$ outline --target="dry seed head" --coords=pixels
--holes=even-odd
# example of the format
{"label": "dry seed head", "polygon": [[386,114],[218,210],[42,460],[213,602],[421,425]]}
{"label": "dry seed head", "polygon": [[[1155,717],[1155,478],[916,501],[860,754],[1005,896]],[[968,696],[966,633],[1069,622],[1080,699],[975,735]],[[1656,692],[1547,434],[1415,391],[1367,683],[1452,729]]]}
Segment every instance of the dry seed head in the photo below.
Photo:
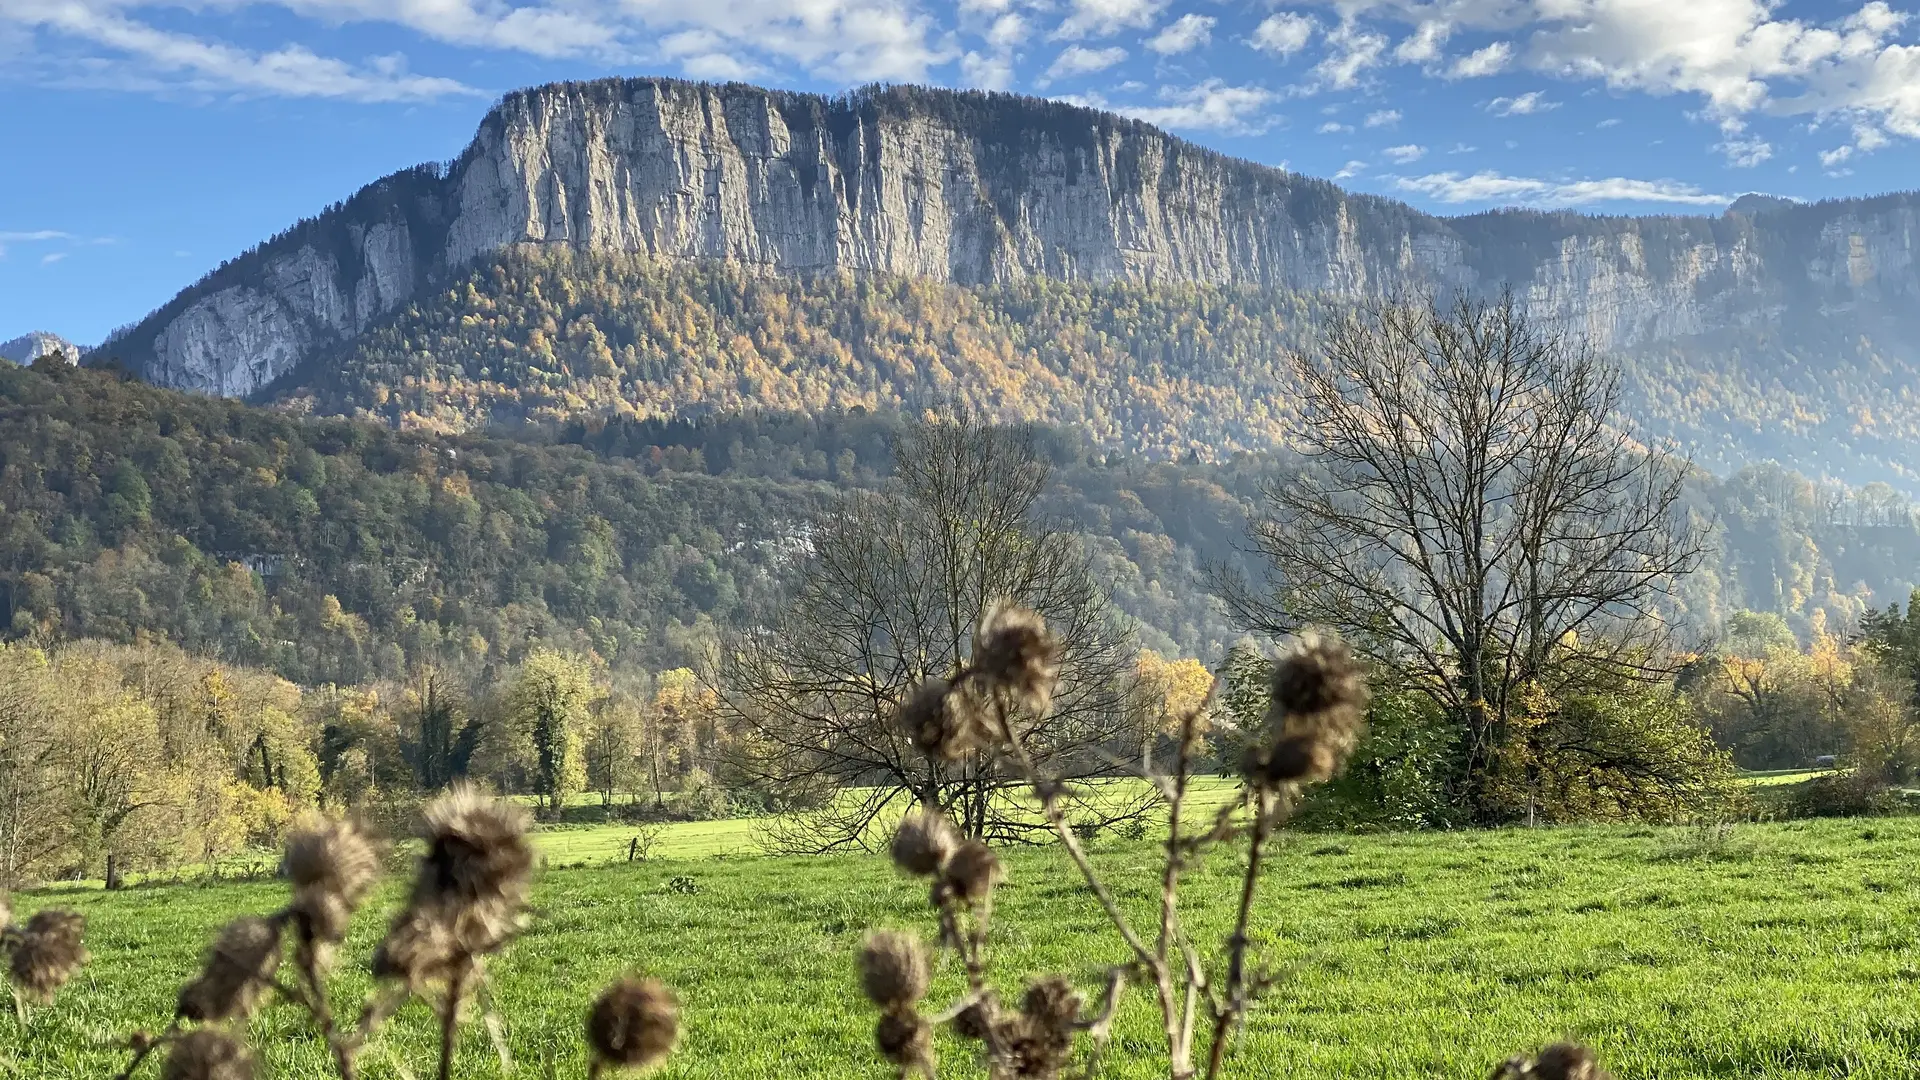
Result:
{"label": "dry seed head", "polygon": [[882,1008],[912,1006],[926,996],[930,980],[928,960],[919,938],[912,933],[900,931],[877,931],[868,935],[858,956],[857,964],[863,989],[869,999]]}
{"label": "dry seed head", "polygon": [[901,822],[890,844],[890,854],[895,865],[905,872],[921,876],[928,876],[938,872],[960,844],[960,836],[946,816],[936,809],[923,808],[909,813]]}
{"label": "dry seed head", "polygon": [[597,1060],[610,1065],[631,1068],[645,1068],[659,1063],[673,1050],[679,1031],[678,1003],[672,993],[661,981],[628,976],[608,987],[596,1001],[587,1018],[588,1042]]}
{"label": "dry seed head", "polygon": [[964,841],[947,861],[942,874],[942,882],[952,890],[953,894],[969,904],[977,904],[984,900],[1004,875],[998,858],[987,845],[975,838]]}
{"label": "dry seed head", "polygon": [[10,928],[12,924],[12,916],[11,897],[0,893],[0,929]]}
{"label": "dry seed head", "polygon": [[82,940],[86,919],[81,913],[65,910],[43,910],[32,916],[17,934],[10,962],[10,975],[15,988],[27,999],[43,1003],[49,1001],[89,959]]}
{"label": "dry seed head", "polygon": [[883,1012],[876,1024],[875,1037],[876,1045],[884,1057],[901,1068],[903,1074],[916,1072],[929,1078],[935,1075],[931,1024],[910,1007],[896,1007]]}
{"label": "dry seed head", "polygon": [[930,678],[917,685],[896,710],[895,724],[916,749],[929,756],[948,761],[958,760],[992,740],[969,696],[944,679]]}
{"label": "dry seed head", "polygon": [[986,1040],[1000,1014],[997,997],[990,991],[986,991],[981,998],[960,1011],[952,1022],[952,1030],[961,1037],[976,1040]]}
{"label": "dry seed head", "polygon": [[1275,661],[1269,724],[1276,737],[1270,746],[1256,748],[1246,765],[1249,776],[1266,783],[1326,781],[1342,769],[1363,732],[1368,696],[1363,670],[1349,648],[1340,640],[1308,631],[1295,640]]}
{"label": "dry seed head", "polygon": [[422,835],[428,844],[412,898],[415,907],[437,906],[458,909],[472,906],[497,904],[512,908],[524,905],[530,886],[534,855],[526,838],[527,816],[524,810],[509,802],[485,796],[469,785],[461,784],[436,798],[425,810]]}
{"label": "dry seed head", "polygon": [[279,923],[256,917],[244,917],[229,923],[222,930],[207,954],[201,975],[181,989],[176,1015],[192,1021],[215,1022],[251,1015],[270,984],[281,960],[281,929]]}
{"label": "dry seed head", "polygon": [[1039,1022],[1024,1013],[1001,1017],[995,1029],[995,1042],[999,1048],[999,1067],[994,1070],[994,1076],[1016,1078],[1020,1080],[1057,1080],[1066,1064],[1072,1049],[1072,1029],[1058,1029]]}
{"label": "dry seed head", "polygon": [[1576,1044],[1563,1042],[1550,1045],[1539,1052],[1532,1065],[1528,1075],[1535,1080],[1609,1080],[1608,1074],[1600,1068],[1596,1057],[1591,1050]]}
{"label": "dry seed head", "polygon": [[175,1040],[161,1071],[161,1080],[253,1080],[254,1062],[251,1054],[245,1045],[228,1033],[217,1028],[201,1028],[186,1033]]}
{"label": "dry seed head", "polygon": [[294,832],[287,841],[283,866],[294,893],[292,907],[313,939],[335,944],[344,938],[349,918],[377,880],[380,870],[380,847],[370,833],[358,823],[350,820],[318,820]]}
{"label": "dry seed head", "polygon": [[990,604],[982,616],[974,637],[971,665],[989,679],[1002,692],[1036,716],[1047,713],[1059,677],[1061,645],[1038,613],[1003,599]]}
{"label": "dry seed head", "polygon": [[1031,983],[1022,997],[1021,1012],[1037,1024],[1056,1031],[1070,1032],[1079,1017],[1083,1003],[1082,997],[1065,977],[1053,976]]}
{"label": "dry seed head", "polygon": [[410,910],[398,914],[372,958],[372,972],[376,978],[403,981],[415,989],[427,982],[445,978],[452,971],[458,951],[450,928],[432,911]]}

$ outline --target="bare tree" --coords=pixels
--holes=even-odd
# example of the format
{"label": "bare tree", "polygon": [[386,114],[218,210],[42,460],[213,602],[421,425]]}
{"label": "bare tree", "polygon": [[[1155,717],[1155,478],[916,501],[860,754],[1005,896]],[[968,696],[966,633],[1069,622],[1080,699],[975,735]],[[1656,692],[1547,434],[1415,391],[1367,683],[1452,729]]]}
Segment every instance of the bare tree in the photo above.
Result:
{"label": "bare tree", "polygon": [[[980,614],[998,597],[1012,597],[1044,614],[1063,642],[1063,684],[1051,715],[1031,719],[1030,750],[1055,776],[1078,780],[1113,775],[1110,754],[1130,753],[1123,681],[1134,657],[1077,538],[1036,513],[1051,474],[1029,431],[992,427],[961,411],[950,419],[916,425],[897,439],[894,489],[850,495],[818,525],[793,594],[780,610],[725,642],[717,671],[723,713],[740,735],[732,756],[734,769],[807,813],[788,819],[795,827],[773,838],[780,846],[823,851],[870,843],[874,822],[920,798],[946,809],[971,837],[1019,838],[1047,828],[1030,809],[1023,813],[1006,796],[1019,777],[989,755],[969,754],[956,761],[934,761],[916,752],[892,719],[904,695],[925,679],[946,677],[963,667]],[[1078,808],[1081,823],[1097,828],[1138,813],[1145,802],[1086,799]]]}
{"label": "bare tree", "polygon": [[1268,486],[1269,515],[1255,526],[1254,541],[1271,565],[1265,590],[1225,580],[1228,603],[1247,626],[1278,636],[1310,623],[1331,627],[1426,694],[1459,722],[1462,752],[1453,796],[1485,813],[1486,781],[1528,698],[1549,700],[1594,685],[1666,674],[1660,600],[1702,554],[1701,532],[1684,520],[1679,504],[1686,465],[1644,446],[1621,421],[1619,371],[1588,348],[1531,324],[1509,296],[1494,302],[1389,302],[1332,320],[1317,354],[1294,357],[1303,397],[1298,437],[1308,462],[1304,475]]}

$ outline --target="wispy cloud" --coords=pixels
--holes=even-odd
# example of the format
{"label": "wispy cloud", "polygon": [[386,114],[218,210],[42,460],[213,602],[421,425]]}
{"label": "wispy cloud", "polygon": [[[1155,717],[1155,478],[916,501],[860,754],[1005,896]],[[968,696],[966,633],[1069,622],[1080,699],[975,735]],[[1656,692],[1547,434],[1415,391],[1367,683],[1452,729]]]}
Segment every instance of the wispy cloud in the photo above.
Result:
{"label": "wispy cloud", "polygon": [[1179,55],[1204,47],[1210,42],[1212,29],[1218,23],[1215,17],[1189,13],[1169,24],[1144,43],[1148,49],[1163,56]]}
{"label": "wispy cloud", "polygon": [[1505,117],[1534,114],[1559,108],[1561,103],[1546,100],[1542,91],[1531,91],[1514,97],[1497,97],[1487,104],[1486,110],[1496,116]]}
{"label": "wispy cloud", "polygon": [[1731,197],[1704,192],[1696,186],[1669,180],[1641,180],[1617,177],[1595,180],[1557,181],[1504,175],[1487,171],[1468,175],[1448,171],[1416,177],[1397,177],[1394,182],[1399,190],[1420,194],[1446,204],[1489,203],[1555,208],[1606,202],[1664,203],[1697,206],[1725,205]]}
{"label": "wispy cloud", "polygon": [[1080,98],[1071,97],[1064,99],[1115,111],[1160,126],[1174,129],[1209,130],[1232,134],[1254,134],[1268,129],[1273,122],[1266,109],[1277,99],[1273,92],[1254,86],[1232,86],[1217,78],[1189,87],[1162,87],[1157,95],[1163,103],[1156,105],[1112,104],[1097,95]]}
{"label": "wispy cloud", "polygon": [[1425,147],[1415,144],[1407,144],[1385,148],[1381,153],[1394,164],[1408,164],[1423,157],[1427,152]]}

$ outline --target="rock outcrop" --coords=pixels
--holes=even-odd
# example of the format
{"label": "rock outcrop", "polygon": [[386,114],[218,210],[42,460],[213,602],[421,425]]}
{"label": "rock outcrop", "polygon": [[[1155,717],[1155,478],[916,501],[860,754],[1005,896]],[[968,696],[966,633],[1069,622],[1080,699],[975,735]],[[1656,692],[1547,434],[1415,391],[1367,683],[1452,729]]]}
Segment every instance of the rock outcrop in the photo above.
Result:
{"label": "rock outcrop", "polygon": [[1226,157],[1118,115],[1009,95],[897,88],[832,98],[746,87],[642,78],[546,86],[508,95],[455,163],[395,174],[224,266],[100,349],[163,386],[251,396],[399,307],[444,271],[511,244],[552,244],[739,263],[779,272],[884,272],[971,284],[1042,275],[1069,280],[1203,281],[1363,297],[1410,285],[1481,290],[1511,287],[1532,310],[1615,348],[1802,317],[1876,319],[1920,310],[1920,196],[1899,195],[1807,205],[1748,199],[1718,217],[1603,218],[1515,211],[1439,219],[1387,199],[1347,193],[1327,182]]}
{"label": "rock outcrop", "polygon": [[59,354],[71,361],[79,359],[83,352],[80,347],[57,335],[41,331],[33,331],[14,339],[0,342],[0,360],[20,365],[29,365],[43,356]]}

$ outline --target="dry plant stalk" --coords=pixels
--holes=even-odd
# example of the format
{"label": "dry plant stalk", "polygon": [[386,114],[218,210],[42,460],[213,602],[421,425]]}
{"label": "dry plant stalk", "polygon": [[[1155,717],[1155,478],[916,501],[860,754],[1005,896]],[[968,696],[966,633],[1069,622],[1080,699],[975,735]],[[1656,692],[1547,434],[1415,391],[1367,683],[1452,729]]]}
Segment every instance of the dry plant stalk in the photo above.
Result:
{"label": "dry plant stalk", "polygon": [[[1119,1001],[1129,981],[1146,981],[1155,992],[1173,1080],[1220,1074],[1229,1038],[1266,982],[1248,964],[1248,928],[1269,840],[1286,817],[1301,786],[1330,778],[1343,768],[1362,731],[1368,695],[1361,667],[1343,643],[1307,633],[1276,659],[1269,732],[1248,751],[1240,800],[1198,825],[1186,819],[1194,762],[1207,726],[1205,705],[1181,717],[1172,767],[1162,772],[1146,761],[1134,770],[1156,788],[1168,819],[1157,924],[1146,933],[1135,927],[1098,874],[1064,813],[1062,784],[1039,772],[1023,740],[1023,722],[1045,715],[1059,677],[1060,646],[1039,615],[1009,602],[991,604],[978,625],[969,664],[948,678],[927,680],[906,697],[896,716],[901,731],[921,753],[952,762],[977,751],[1012,761],[1031,787],[1051,828],[1131,954],[1130,963],[1113,969],[1095,1008],[1059,976],[1032,981],[1012,1010],[1003,1005],[988,982],[985,955],[994,885],[1002,876],[997,858],[982,842],[961,838],[938,806],[924,805],[901,823],[890,849],[901,870],[929,878],[943,946],[952,950],[967,972],[968,994],[946,1011],[929,1018],[918,1009],[925,984],[893,976],[919,948],[895,934],[870,937],[859,963],[867,995],[881,1010],[876,1042],[902,1074],[934,1075],[929,1024],[949,1022],[960,1035],[981,1041],[992,1077],[1051,1080],[1067,1070],[1079,1034],[1090,1044],[1082,1075],[1096,1073]],[[1206,850],[1244,831],[1247,859],[1233,931],[1225,942],[1225,970],[1216,977],[1182,923],[1179,902],[1182,876]],[[1196,1065],[1196,1046],[1205,1032],[1205,1063]],[[1243,808],[1250,816],[1244,828],[1234,819]]]}
{"label": "dry plant stalk", "polygon": [[[342,1022],[329,994],[328,975],[354,915],[379,879],[382,845],[360,823],[320,819],[302,825],[287,841],[283,867],[292,891],[288,905],[266,916],[244,916],[225,925],[207,952],[201,972],[180,990],[174,1021],[160,1033],[139,1032],[128,1041],[133,1057],[118,1079],[128,1080],[148,1057],[165,1049],[162,1080],[253,1080],[255,1060],[244,1039],[245,1022],[272,998],[304,1008],[325,1043],[340,1080],[356,1080],[360,1055],[379,1026],[416,996],[433,1008],[439,1021],[438,1080],[451,1077],[464,1005],[486,989],[486,963],[524,929],[534,864],[524,809],[460,785],[435,798],[424,810],[420,837],[425,847],[410,894],[370,960],[378,986],[351,1024]],[[654,1065],[670,1051],[678,1035],[678,1010],[671,993],[658,983],[628,978],[613,985],[595,1005],[585,1026],[594,1076],[606,1069]]]}

